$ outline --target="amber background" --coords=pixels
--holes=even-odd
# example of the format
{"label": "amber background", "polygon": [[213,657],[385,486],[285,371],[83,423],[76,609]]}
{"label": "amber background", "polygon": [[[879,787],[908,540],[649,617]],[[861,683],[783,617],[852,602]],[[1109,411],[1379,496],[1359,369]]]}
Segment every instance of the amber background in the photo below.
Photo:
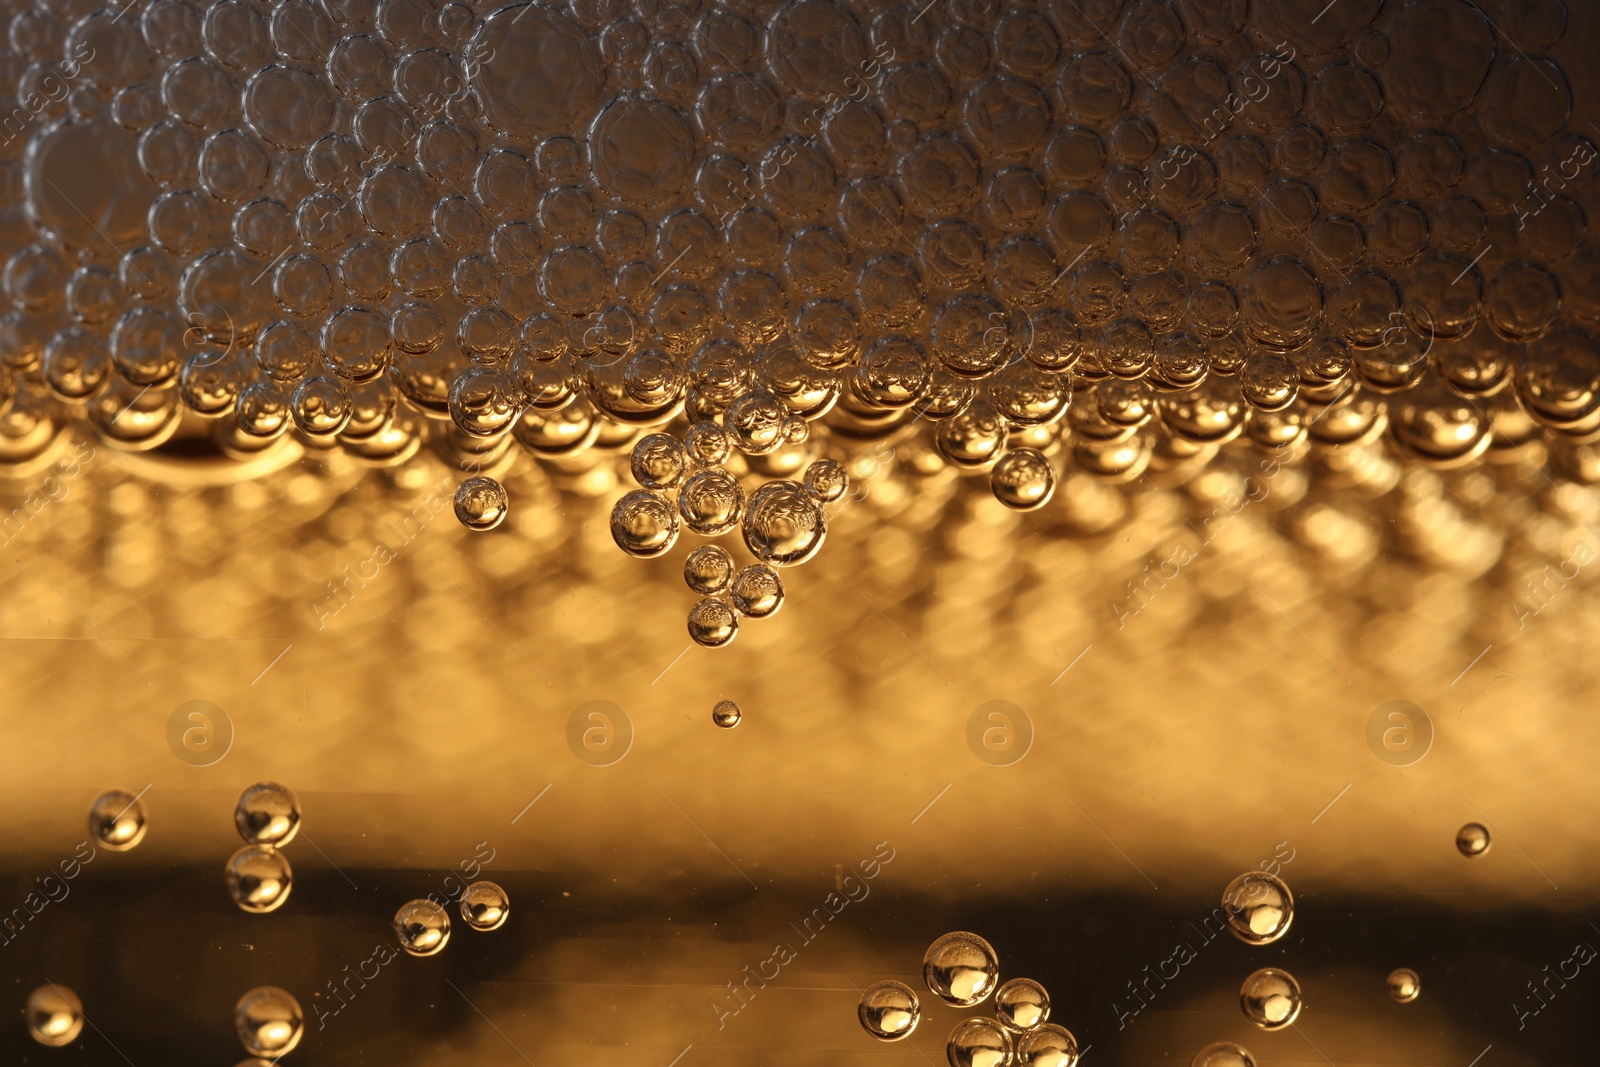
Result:
{"label": "amber background", "polygon": [[[1210,1040],[1239,1039],[1265,1064],[1462,1064],[1578,1064],[1592,1060],[1594,976],[1587,968],[1519,1032],[1514,1006],[1581,941],[1599,946],[1593,658],[1600,618],[1590,566],[1519,629],[1512,601],[1543,566],[1569,558],[1600,509],[1592,492],[1548,485],[1520,451],[1494,455],[1482,471],[1438,474],[1377,464],[1381,476],[1286,470],[1121,631],[1109,604],[1255,461],[1247,450],[1185,490],[1158,475],[1119,489],[1070,481],[1045,511],[1019,518],[998,508],[979,481],[911,476],[918,446],[901,441],[867,498],[834,514],[825,551],[787,576],[789,603],[719,652],[687,647],[681,544],[660,561],[628,560],[605,526],[619,459],[563,475],[518,459],[504,472],[514,511],[500,531],[474,536],[443,510],[320,631],[312,604],[396,519],[453,477],[438,461],[382,472],[287,447],[244,469],[221,458],[129,457],[101,447],[6,546],[15,564],[0,604],[7,746],[0,749],[6,909],[84,838],[87,807],[104,788],[148,789],[149,835],[133,852],[101,855],[0,954],[13,1011],[0,1034],[7,1063],[235,1063],[232,1001],[255,984],[283,985],[306,1007],[309,1031],[290,1064],[612,1063],[681,1064],[940,1062],[955,1010],[934,1004],[911,1042],[877,1045],[855,1023],[856,989],[884,976],[915,982],[926,943],[951,927],[979,931],[998,947],[1003,974],[1040,978],[1093,1063],[1183,1063]],[[457,929],[440,957],[397,960],[319,1031],[328,983],[370,956],[399,904],[434,891],[483,841],[496,853],[484,872],[511,892],[511,921],[492,935]],[[223,887],[236,796],[262,777],[289,783],[305,809],[290,901],[267,917],[237,911]],[[1193,933],[1232,876],[1287,850],[1299,910],[1289,937],[1259,950]],[[1281,1034],[1253,1032],[1236,1009],[1238,984],[1269,963],[1296,973],[1307,995],[1301,1023]],[[1389,699],[1415,700],[1434,722],[1434,747],[1414,767],[1388,767],[1366,747],[1367,717]],[[28,990],[48,979],[77,989],[93,1026],[67,1051],[34,1047],[19,1013]],[[1037,736],[1020,763],[990,767],[966,746],[972,709],[997,698],[1025,708]],[[215,766],[189,767],[167,747],[168,716],[195,698],[225,708],[236,738]],[[636,736],[613,766],[588,766],[567,747],[568,715],[596,698],[625,708]],[[896,857],[811,945],[793,929],[883,840]],[[781,940],[799,957],[722,1028],[711,1002]],[[1200,956],[1119,1031],[1130,983],[1159,967],[1186,938]],[[1495,828],[1491,853],[1471,862],[1454,852],[1455,829],[1474,818]],[[1422,974],[1423,997],[1407,1007],[1388,1001],[1382,980],[1397,965]],[[725,697],[746,709],[737,730],[715,729],[709,708]],[[7,483],[6,513],[49,475],[33,469]]]}

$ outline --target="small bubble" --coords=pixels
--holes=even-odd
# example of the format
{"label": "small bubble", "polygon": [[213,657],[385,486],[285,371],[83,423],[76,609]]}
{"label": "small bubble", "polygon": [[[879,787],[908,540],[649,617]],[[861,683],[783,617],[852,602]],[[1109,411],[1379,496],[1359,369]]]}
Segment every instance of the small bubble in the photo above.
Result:
{"label": "small bubble", "polygon": [[1491,845],[1490,833],[1484,825],[1474,822],[1463,825],[1456,835],[1456,847],[1464,857],[1473,858],[1484,855],[1489,849]]}
{"label": "small bubble", "polygon": [[392,923],[400,945],[408,954],[419,957],[431,956],[443,950],[450,938],[450,922],[448,914],[441,905],[426,899],[416,899],[402,906],[396,913]]}
{"label": "small bubble", "polygon": [[1229,929],[1239,940],[1252,945],[1264,945],[1280,939],[1288,930],[1293,918],[1293,898],[1288,886],[1279,878],[1261,871],[1250,871],[1235,878],[1228,886],[1222,898],[1222,906],[1226,914]]}
{"label": "small bubble", "polygon": [[1043,1023],[1036,1028],[1024,1034],[1017,1039],[1016,1057],[1021,1067],[1076,1067],[1079,1059],[1079,1046],[1073,1034],[1059,1024]]}
{"label": "small bubble", "polygon": [[781,480],[764,484],[751,495],[744,517],[742,531],[745,544],[758,559],[779,566],[797,565],[806,562],[819,550],[826,536],[825,519],[819,507],[808,495],[800,482]]}
{"label": "small bubble", "polygon": [[930,990],[946,1002],[961,1007],[970,1007],[982,1002],[995,988],[998,978],[999,964],[995,951],[987,941],[975,934],[959,931],[946,934],[935,940],[925,954],[923,966],[925,980]]}
{"label": "small bubble", "polygon": [[703,467],[690,476],[679,492],[678,510],[684,522],[693,532],[708,536],[717,536],[727,532],[737,525],[746,508],[743,489],[736,478],[721,467]]}
{"label": "small bubble", "polygon": [[234,1020],[236,1031],[245,1049],[252,1055],[276,1058],[291,1052],[299,1043],[303,1034],[303,1014],[300,1006],[293,996],[278,987],[264,986],[250,990],[236,1003]]}
{"label": "small bubble", "polygon": [[688,463],[688,456],[682,443],[670,434],[656,433],[644,436],[635,444],[631,456],[631,472],[636,482],[645,489],[669,489],[677,486],[682,479]]}
{"label": "small bubble", "polygon": [[1252,973],[1242,985],[1240,995],[1241,1009],[1248,1020],[1257,1027],[1269,1031],[1279,1030],[1293,1023],[1302,1007],[1301,990],[1296,980],[1288,972],[1274,968],[1263,968]]}
{"label": "small bubble", "polygon": [[1049,1019],[1050,1003],[1048,993],[1040,983],[1027,978],[1014,978],[1003,983],[995,993],[995,1004],[996,1016],[1007,1029],[1017,1032],[1034,1030]]}
{"label": "small bubble", "polygon": [[1231,1042],[1218,1042],[1207,1046],[1200,1051],[1191,1062],[1191,1067],[1256,1067],[1256,1062],[1251,1054],[1245,1049]]}
{"label": "small bubble", "polygon": [[666,495],[656,491],[640,489],[628,493],[618,500],[612,511],[610,526],[614,540],[626,553],[639,558],[651,558],[667,552],[676,541],[679,531],[679,520],[670,500]]}
{"label": "small bubble", "polygon": [[28,997],[26,1011],[28,1031],[35,1041],[48,1047],[64,1047],[76,1040],[83,1028],[84,1020],[82,1002],[71,989],[54,983],[49,983],[35,989]]}
{"label": "small bubble", "polygon": [[508,495],[503,485],[495,479],[487,476],[475,476],[464,481],[457,489],[454,500],[454,508],[457,519],[468,529],[481,532],[494,529],[505,519],[508,509]]}
{"label": "small bubble", "polygon": [[[742,716],[742,712],[738,704],[731,700],[722,700],[715,705],[712,712],[713,722],[720,728],[731,729],[740,723]],[[867,1002],[864,997],[862,1003],[863,1025],[867,1025],[866,1018],[866,1006]],[[916,1001],[913,993],[911,999],[912,1009],[914,1014]],[[895,1036],[903,1036],[911,1031],[907,1028],[905,1032]],[[915,1024],[914,1018],[910,1024],[913,1028]],[[885,1036],[880,1033],[874,1036]],[[908,995],[910,990],[906,989]]]}
{"label": "small bubble", "polygon": [[263,781],[248,787],[240,796],[234,813],[235,825],[241,837],[250,845],[280,847],[289,844],[298,832],[301,815],[299,803],[294,793],[287,787],[275,782]]}
{"label": "small bubble", "polygon": [[690,552],[685,561],[684,570],[685,582],[692,591],[709,596],[717,595],[728,588],[733,574],[733,560],[729,553],[719,545],[704,545]]}
{"label": "small bubble", "polygon": [[998,1023],[986,1017],[972,1017],[959,1022],[951,1033],[947,1046],[947,1059],[951,1067],[1007,1067],[1013,1058],[1013,1042],[1010,1033]]}
{"label": "small bubble", "polygon": [[509,914],[509,899],[504,889],[492,881],[483,880],[467,885],[460,900],[460,909],[463,919],[470,928],[477,931],[495,930],[504,924]]}
{"label": "small bubble", "polygon": [[1051,499],[1055,486],[1055,473],[1048,459],[1039,451],[1029,448],[1014,448],[1007,452],[995,465],[991,472],[990,482],[993,495],[1007,508],[1018,511],[1031,511],[1043,506]]}
{"label": "small bubble", "polygon": [[1387,977],[1387,988],[1391,998],[1400,1003],[1410,1003],[1420,995],[1420,979],[1416,972],[1408,968],[1397,968]]}
{"label": "small bubble", "polygon": [[764,564],[754,564],[741,569],[733,579],[731,589],[732,604],[740,614],[753,619],[765,619],[777,613],[784,601],[784,587],[779,574],[772,568]]}
{"label": "small bubble", "polygon": [[292,870],[286,858],[276,848],[248,845],[232,855],[225,869],[226,879],[230,896],[242,910],[255,914],[263,914],[276,910],[287,900],[293,885]]}
{"label": "small bubble", "polygon": [[89,814],[89,827],[94,838],[105,848],[112,851],[126,851],[136,846],[144,837],[147,827],[146,813],[141,802],[135,795],[118,788],[101,794],[96,800]]}
{"label": "small bubble", "polygon": [[844,466],[835,460],[825,458],[814,461],[804,471],[804,485],[807,492],[814,499],[823,503],[830,503],[841,498],[848,488],[848,475]]}
{"label": "small bubble", "polygon": [[705,647],[721,647],[732,641],[738,632],[738,617],[733,608],[721,600],[708,597],[697,603],[688,615],[688,630],[692,640]]}
{"label": "small bubble", "polygon": [[884,1041],[898,1041],[912,1034],[920,1021],[920,1003],[913,989],[901,982],[893,980],[882,980],[868,987],[862,994],[858,1007],[858,1015],[863,1028],[872,1036]]}

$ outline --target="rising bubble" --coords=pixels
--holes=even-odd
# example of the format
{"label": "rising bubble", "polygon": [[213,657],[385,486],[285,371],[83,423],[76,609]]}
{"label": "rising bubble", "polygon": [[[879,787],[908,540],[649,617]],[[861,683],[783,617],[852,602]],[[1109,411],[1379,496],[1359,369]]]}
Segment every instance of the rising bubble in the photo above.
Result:
{"label": "rising bubble", "polygon": [[1484,825],[1474,822],[1463,825],[1457,833],[1455,840],[1458,851],[1467,858],[1474,858],[1484,855],[1489,849],[1492,843],[1489,831]]}
{"label": "rising bubble", "polygon": [[34,989],[28,997],[26,1007],[26,1019],[29,1032],[35,1041],[49,1047],[64,1047],[76,1040],[83,1028],[84,1020],[82,1002],[71,989],[52,982]]}
{"label": "rising bubble", "polygon": [[997,1022],[984,1016],[962,1020],[952,1031],[947,1046],[947,1060],[951,1067],[1008,1067],[1013,1057],[1013,1041],[1009,1032]]}
{"label": "rising bubble", "polygon": [[1387,986],[1390,997],[1400,1003],[1410,1003],[1420,995],[1420,978],[1416,972],[1408,968],[1397,968],[1387,977]]}
{"label": "rising bubble", "polygon": [[116,789],[100,794],[89,812],[89,827],[92,834],[102,847],[112,851],[126,851],[136,846],[144,837],[147,826],[145,810],[138,797],[123,790]]}
{"label": "rising bubble", "polygon": [[1046,1022],[1017,1037],[1016,1057],[1021,1067],[1076,1067],[1079,1059],[1079,1046],[1073,1034],[1061,1025]]}
{"label": "rising bubble", "polygon": [[920,1003],[914,991],[904,983],[893,980],[882,980],[868,987],[862,994],[858,1007],[858,1015],[863,1028],[872,1036],[884,1041],[897,1041],[909,1036],[916,1028],[920,1019]]}
{"label": "rising bubble", "polygon": [[[742,717],[742,712],[738,704],[731,700],[722,700],[715,705],[712,712],[712,720],[719,728],[730,729],[738,725]],[[872,1027],[867,1025],[867,1001],[864,995],[862,1003],[862,1015],[863,1023],[872,1033]],[[911,1009],[915,1015],[916,999],[909,989],[898,983],[893,983],[903,988],[910,997]],[[909,1026],[904,1032],[894,1036],[903,1036],[910,1031]],[[875,986],[868,990],[869,994],[879,986]],[[915,1022],[914,1018],[909,1025],[914,1028]],[[885,1036],[879,1033],[874,1036]]]}
{"label": "rising bubble", "polygon": [[987,941],[975,934],[959,931],[945,934],[933,942],[924,957],[924,977],[930,990],[948,1003],[961,1007],[970,1007],[982,1002],[994,991],[998,978],[999,966],[996,952]]}
{"label": "rising bubble", "polygon": [[402,906],[395,915],[392,924],[401,948],[411,956],[424,957],[431,956],[441,951],[449,941],[451,925],[447,911],[436,902],[426,899],[416,899]]}
{"label": "rising bubble", "polygon": [[303,1034],[303,1012],[295,998],[282,989],[264,985],[251,990],[239,999],[235,1008],[235,1029],[245,1049],[254,1056],[278,1058],[292,1051],[299,1043]]}
{"label": "rising bubble", "polygon": [[454,509],[457,519],[468,529],[476,531],[489,531],[499,526],[506,516],[508,509],[508,495],[503,485],[494,478],[479,475],[468,479],[457,488],[454,499]]}
{"label": "rising bubble", "polygon": [[484,880],[475,882],[467,886],[460,899],[460,909],[463,919],[470,928],[477,931],[495,930],[504,924],[509,914],[509,899],[504,889],[494,882]]}
{"label": "rising bubble", "polygon": [[292,841],[298,831],[301,815],[299,803],[294,793],[287,787],[275,782],[263,781],[248,787],[240,796],[234,812],[235,825],[241,837],[250,845],[281,847]]}
{"label": "rising bubble", "polygon": [[1207,1046],[1199,1051],[1191,1063],[1191,1067],[1256,1067],[1256,1061],[1248,1051],[1240,1046],[1231,1042],[1218,1042]]}
{"label": "rising bubble", "polygon": [[1278,1030],[1288,1026],[1294,1022],[1302,1007],[1301,990],[1296,980],[1288,972],[1274,968],[1263,968],[1252,973],[1242,985],[1240,995],[1241,1009],[1248,1020],[1257,1027],[1269,1031]]}
{"label": "rising bubble", "polygon": [[228,889],[231,897],[242,910],[255,914],[264,914],[276,910],[287,900],[293,885],[292,871],[286,857],[275,848],[251,845],[236,851],[228,862],[225,871]]}
{"label": "rising bubble", "polygon": [[1228,927],[1235,937],[1248,944],[1261,945],[1276,941],[1287,932],[1293,917],[1293,898],[1288,886],[1279,878],[1261,871],[1251,871],[1236,877],[1228,886],[1223,896],[1222,906],[1227,916]]}

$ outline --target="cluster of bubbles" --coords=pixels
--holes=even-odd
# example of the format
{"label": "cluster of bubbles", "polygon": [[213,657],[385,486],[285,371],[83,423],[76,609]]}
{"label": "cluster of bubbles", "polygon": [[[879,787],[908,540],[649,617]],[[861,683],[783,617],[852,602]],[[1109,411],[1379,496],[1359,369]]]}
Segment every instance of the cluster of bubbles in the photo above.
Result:
{"label": "cluster of bubbles", "polygon": [[[451,922],[447,909],[432,898],[419,898],[402,905],[393,918],[392,925],[401,948],[411,956],[424,957],[436,955],[447,946],[451,932]],[[463,921],[474,931],[492,931],[503,925],[509,916],[509,897],[503,888],[492,881],[481,880],[469,884],[460,895],[459,908]]]}
{"label": "cluster of bubbles", "polygon": [[[1077,1041],[1068,1029],[1049,1021],[1051,1008],[1047,990],[1037,981],[1017,977],[1000,984],[998,955],[990,944],[975,933],[956,931],[937,938],[924,955],[923,974],[928,989],[945,1002],[961,1008],[975,1007],[993,995],[994,1017],[979,1015],[960,1020],[946,1043],[949,1067],[1075,1067],[1080,1056]],[[921,1019],[921,1006],[913,988],[893,979],[872,984],[862,993],[857,1017],[868,1034],[883,1041],[898,1041],[912,1034]]]}
{"label": "cluster of bubbles", "polygon": [[[1075,1067],[1080,1054],[1073,1034],[1050,1021],[1050,998],[1042,984],[1020,977],[999,983],[999,959],[991,944],[976,934],[957,930],[935,940],[924,956],[924,979],[930,991],[949,1004],[964,1008],[976,1006],[994,994],[995,1018],[974,1015],[959,1022],[950,1035],[946,1053],[950,1067]],[[1232,879],[1221,897],[1227,929],[1244,944],[1260,947],[1277,941],[1289,931],[1294,915],[1293,893],[1281,878],[1262,870],[1253,870]],[[1252,972],[1240,987],[1239,1002],[1245,1019],[1268,1033],[1293,1025],[1304,1003],[1298,981],[1286,970],[1269,966]],[[883,980],[868,987],[861,995],[857,1015],[867,1034],[884,1041],[897,1041],[912,1035],[921,1018],[921,1006],[915,990],[901,981]],[[1192,1059],[1192,1067],[1256,1067],[1252,1053],[1233,1042],[1218,1042],[1205,1047]],[[1385,980],[1392,999],[1408,1004],[1420,994],[1420,977],[1410,969],[1398,968]]]}
{"label": "cluster of bubbles", "polygon": [[821,505],[844,491],[843,460],[861,443],[921,436],[930,467],[985,474],[1006,507],[1042,508],[1065,472],[1121,483],[1151,470],[1197,469],[1235,438],[1283,455],[1380,439],[1414,462],[1455,467],[1543,435],[1560,474],[1599,481],[1600,252],[1587,228],[1598,150],[1572,120],[1572,87],[1552,52],[1568,26],[1564,0],[1283,3],[1111,0],[1024,5],[878,0],[579,0],[473,5],[420,0],[157,1],[114,12],[90,0],[8,3],[0,187],[10,191],[0,215],[0,460],[28,460],[73,422],[124,449],[155,448],[199,418],[229,455],[254,456],[287,436],[377,465],[405,462],[427,441],[472,477],[461,485],[455,512],[470,529],[493,529],[509,505],[491,471],[514,446],[563,471],[632,451],[636,489],[616,504],[611,529],[625,552],[646,557],[668,551],[682,527],[710,538],[737,529],[762,570],[739,582],[693,577],[692,637],[717,646],[782,600],[775,569],[810,558],[826,534]]}

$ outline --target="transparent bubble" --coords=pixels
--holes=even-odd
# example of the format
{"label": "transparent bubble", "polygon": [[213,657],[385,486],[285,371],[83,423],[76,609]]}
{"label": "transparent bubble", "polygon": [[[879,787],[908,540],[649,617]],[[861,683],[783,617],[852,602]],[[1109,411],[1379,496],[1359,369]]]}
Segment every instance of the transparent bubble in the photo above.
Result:
{"label": "transparent bubble", "polygon": [[1252,1054],[1240,1046],[1231,1042],[1218,1042],[1207,1046],[1199,1051],[1191,1062],[1191,1067],[1256,1067],[1256,1062]]}
{"label": "transparent bubble", "polygon": [[693,641],[704,647],[721,647],[732,641],[738,632],[738,615],[729,604],[722,600],[708,597],[697,603],[688,615],[688,631]]}
{"label": "transparent bubble", "polygon": [[25,1012],[29,1034],[40,1044],[49,1047],[65,1047],[73,1043],[81,1033],[84,1023],[83,1007],[79,998],[71,989],[52,982],[35,989],[28,997]]}
{"label": "transparent bubble", "polygon": [[742,711],[737,703],[731,700],[722,700],[715,705],[712,712],[712,717],[714,724],[721,728],[730,729],[738,725],[742,717]]}
{"label": "transparent bubble", "polygon": [[398,941],[403,950],[413,956],[424,957],[434,955],[443,950],[449,940],[451,926],[448,913],[440,904],[428,899],[415,899],[402,906],[396,913],[392,922]]}
{"label": "transparent bubble", "polygon": [[1284,881],[1263,871],[1250,871],[1231,880],[1223,895],[1222,904],[1230,931],[1240,940],[1253,945],[1268,944],[1281,938],[1287,931],[1293,919],[1294,905],[1292,894]]}
{"label": "transparent bubble", "polygon": [[1486,854],[1492,844],[1489,830],[1482,824],[1474,822],[1463,825],[1456,835],[1455,843],[1458,851],[1467,858],[1475,858]]}
{"label": "transparent bubble", "polygon": [[823,503],[829,503],[839,500],[848,489],[849,481],[848,475],[843,465],[833,459],[823,458],[808,465],[804,474],[804,484],[807,492],[816,500]]}
{"label": "transparent bubble", "polygon": [[234,1016],[235,1030],[246,1051],[253,1055],[276,1059],[294,1050],[303,1036],[304,1022],[302,1010],[295,998],[279,987],[263,986],[251,990],[242,996],[236,1004]]}
{"label": "transparent bubble", "polygon": [[1027,978],[1014,978],[1002,983],[995,993],[995,1009],[997,1018],[1007,1029],[1017,1032],[1034,1030],[1049,1019],[1050,1003],[1048,993],[1040,983]]}
{"label": "transparent bubble", "polygon": [[960,1021],[952,1031],[947,1046],[947,1059],[950,1067],[1009,1067],[1014,1053],[1012,1035],[996,1021],[983,1017],[974,1017]]}
{"label": "transparent bubble", "polygon": [[1301,989],[1295,979],[1288,972],[1275,968],[1263,968],[1252,973],[1242,985],[1240,995],[1241,1008],[1246,1018],[1257,1027],[1269,1031],[1282,1029],[1295,1021],[1302,1007]]}
{"label": "transparent bubble", "polygon": [[1386,981],[1388,992],[1392,999],[1399,1003],[1409,1003],[1417,999],[1420,994],[1420,978],[1416,972],[1408,968],[1398,968],[1390,973]]}
{"label": "transparent bubble", "polygon": [[869,1035],[884,1041],[897,1041],[909,1036],[914,1032],[920,1020],[920,1002],[914,991],[904,983],[893,980],[883,980],[873,984],[863,991],[858,1006],[858,1016],[862,1026]]}
{"label": "transparent bubble", "polygon": [[718,545],[704,545],[690,552],[685,561],[684,574],[686,583],[692,591],[709,596],[721,593],[727,589],[733,577],[733,560],[727,551]]}
{"label": "transparent bubble", "polygon": [[463,892],[460,901],[461,914],[468,927],[477,931],[487,931],[497,929],[505,923],[509,914],[509,899],[504,889],[494,882],[483,880],[470,883]]}
{"label": "transparent bubble", "polygon": [[826,522],[820,507],[812,500],[801,483],[780,479],[763,485],[751,495],[743,518],[742,533],[745,544],[759,560],[777,566],[797,565],[806,562],[819,550],[826,536]]}
{"label": "transparent bubble", "polygon": [[289,788],[276,782],[264,781],[250,786],[241,794],[234,812],[235,825],[241,837],[250,845],[280,847],[289,844],[298,832],[301,812],[297,797]]}
{"label": "transparent bubble", "polygon": [[1008,508],[1019,511],[1034,510],[1046,504],[1053,494],[1055,486],[1055,472],[1049,460],[1038,450],[1027,448],[1017,448],[1009,451],[996,463],[990,474],[990,483],[994,496]]}
{"label": "transparent bubble", "polygon": [[1057,1024],[1045,1022],[1030,1031],[1020,1034],[1016,1040],[1016,1057],[1020,1067],[1076,1067],[1080,1054],[1078,1043],[1073,1034],[1065,1028]]}
{"label": "transparent bubble", "polygon": [[782,580],[777,571],[764,564],[754,564],[741,569],[733,578],[730,590],[730,599],[740,615],[755,619],[769,618],[781,608],[784,598],[784,588]]}
{"label": "transparent bubble", "polygon": [[613,538],[625,552],[639,558],[651,558],[667,552],[676,541],[680,528],[677,512],[668,496],[654,491],[641,489],[632,491],[618,500],[612,511],[610,525]]}
{"label": "transparent bubble", "polygon": [[999,967],[997,955],[991,945],[978,935],[966,932],[951,932],[935,940],[925,954],[923,966],[924,977],[929,989],[946,1002],[959,1007],[970,1007],[982,1002],[994,991],[998,980]]}
{"label": "transparent bubble", "polygon": [[457,488],[454,500],[454,508],[457,519],[468,529],[481,532],[495,529],[505,519],[509,504],[508,495],[503,485],[495,479],[487,476],[476,476],[465,481]]}
{"label": "transparent bubble", "polygon": [[634,445],[630,463],[631,471],[636,482],[645,489],[668,489],[676,487],[682,479],[688,464],[688,456],[682,443],[673,435],[658,433],[644,436]]}
{"label": "transparent bubble", "polygon": [[254,914],[264,914],[276,910],[287,901],[293,886],[293,874],[287,858],[274,847],[250,845],[235,852],[226,865],[225,874],[228,890],[233,900],[242,910]]}
{"label": "transparent bubble", "polygon": [[89,811],[88,824],[92,835],[101,846],[112,851],[126,851],[136,846],[144,837],[147,827],[146,812],[138,796],[119,789],[106,791],[97,798]]}

